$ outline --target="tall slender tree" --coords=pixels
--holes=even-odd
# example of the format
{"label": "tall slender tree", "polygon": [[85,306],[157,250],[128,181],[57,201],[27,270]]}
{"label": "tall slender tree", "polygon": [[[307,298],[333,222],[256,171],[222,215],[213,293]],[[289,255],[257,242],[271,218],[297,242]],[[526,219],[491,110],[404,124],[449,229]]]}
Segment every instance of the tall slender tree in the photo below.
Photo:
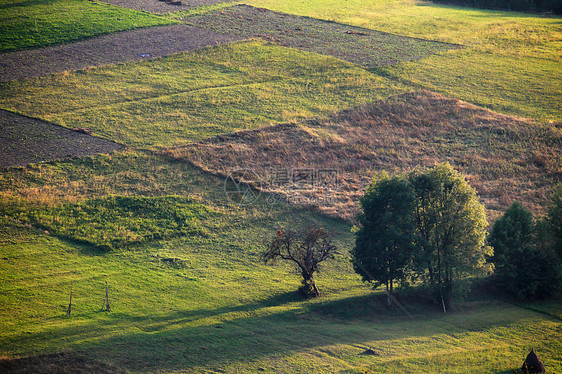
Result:
{"label": "tall slender tree", "polygon": [[415,238],[415,231],[413,211],[414,207],[414,196],[412,188],[405,178],[397,177],[390,178],[385,174],[370,186],[366,194],[361,200],[362,213],[359,218],[360,228],[356,234],[355,246],[352,252],[352,261],[355,271],[362,276],[363,280],[373,282],[376,287],[382,284],[386,285],[388,306],[391,305],[395,282],[402,282],[406,280],[408,267],[411,261]]}
{"label": "tall slender tree", "polygon": [[423,174],[416,170],[410,174],[410,180],[416,196],[416,204],[414,212],[419,250],[417,260],[423,270],[435,292],[435,296],[442,306],[445,313],[450,308],[455,279],[474,272],[485,264],[486,256],[491,251],[485,245],[487,223],[483,206],[478,200],[475,190],[467,182],[462,175],[453,169],[447,162],[436,166]]}

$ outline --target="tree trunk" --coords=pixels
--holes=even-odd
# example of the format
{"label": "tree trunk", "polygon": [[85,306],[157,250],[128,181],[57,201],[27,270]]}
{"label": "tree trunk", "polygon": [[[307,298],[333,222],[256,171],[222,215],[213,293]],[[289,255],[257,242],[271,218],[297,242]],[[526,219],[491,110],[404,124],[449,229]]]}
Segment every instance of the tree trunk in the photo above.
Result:
{"label": "tree trunk", "polygon": [[433,270],[432,265],[431,267],[431,262],[428,262],[428,270],[430,279],[430,283],[433,288],[435,285]]}
{"label": "tree trunk", "polygon": [[387,306],[390,307],[391,307],[392,302],[391,297],[391,288],[392,290],[391,280],[386,282],[386,286],[387,302]]}
{"label": "tree trunk", "polygon": [[309,297],[316,297],[320,296],[320,293],[315,283],[315,281],[313,275],[302,273],[303,277],[303,286],[302,290],[305,295]]}
{"label": "tree trunk", "polygon": [[314,295],[315,297],[319,297],[320,295],[320,293],[318,289],[314,280],[312,280],[312,286],[314,291]]}
{"label": "tree trunk", "polygon": [[447,310],[450,310],[452,302],[453,279],[452,273],[452,269],[448,269],[446,272],[446,278],[444,282],[444,303]]}

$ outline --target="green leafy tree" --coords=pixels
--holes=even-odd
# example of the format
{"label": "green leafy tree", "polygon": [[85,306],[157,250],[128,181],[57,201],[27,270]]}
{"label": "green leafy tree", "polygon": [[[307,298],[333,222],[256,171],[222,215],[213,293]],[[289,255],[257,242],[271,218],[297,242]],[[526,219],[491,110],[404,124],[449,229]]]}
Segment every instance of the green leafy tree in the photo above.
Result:
{"label": "green leafy tree", "polygon": [[315,283],[314,274],[318,271],[320,263],[333,258],[337,252],[337,248],[333,243],[333,239],[331,234],[321,228],[313,228],[315,229],[289,230],[278,230],[275,236],[268,242],[266,250],[261,254],[262,258],[266,264],[275,260],[280,259],[291,262],[296,265],[298,271],[303,278],[301,292],[307,296],[316,297],[321,295]]}
{"label": "green leafy tree", "polygon": [[353,257],[355,270],[366,280],[386,284],[390,292],[394,280],[403,280],[418,273],[424,277],[434,290],[436,299],[441,303],[445,312],[450,308],[455,280],[477,271],[484,266],[489,249],[485,244],[487,222],[483,206],[479,203],[474,189],[469,186],[465,179],[448,164],[441,164],[425,172],[415,171],[404,177],[383,178],[373,183],[361,203],[364,212],[360,217],[361,227],[357,234]]}
{"label": "green leafy tree", "polygon": [[410,180],[416,196],[416,205],[414,211],[417,235],[418,250],[416,260],[434,291],[437,299],[442,305],[445,313],[450,308],[453,292],[454,280],[477,271],[483,267],[488,249],[485,245],[487,223],[483,205],[479,203],[475,190],[469,185],[462,175],[453,169],[449,164],[445,162],[424,173],[417,171],[410,174]]}
{"label": "green leafy tree", "polygon": [[388,305],[390,306],[395,281],[404,281],[407,277],[407,271],[413,254],[415,238],[415,231],[413,211],[414,207],[414,195],[411,187],[406,179],[397,177],[391,178],[384,174],[380,179],[372,184],[365,195],[361,200],[362,213],[359,218],[360,228],[356,233],[355,247],[352,251],[352,261],[355,271],[362,276],[363,280],[373,282],[376,287],[382,284],[386,285]]}
{"label": "green leafy tree", "polygon": [[498,285],[512,295],[522,300],[533,298],[544,298],[553,294],[558,288],[560,284],[560,267],[559,260],[552,249],[550,237],[550,227],[541,220],[534,223],[532,213],[517,202],[514,202],[494,224],[488,240],[494,249],[494,254],[492,258],[495,268],[495,277]]}

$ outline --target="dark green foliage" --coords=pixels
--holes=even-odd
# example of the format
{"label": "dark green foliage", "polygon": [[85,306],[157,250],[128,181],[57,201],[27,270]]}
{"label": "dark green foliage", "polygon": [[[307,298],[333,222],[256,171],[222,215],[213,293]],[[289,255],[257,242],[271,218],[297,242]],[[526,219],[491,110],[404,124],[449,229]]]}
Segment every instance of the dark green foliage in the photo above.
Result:
{"label": "dark green foliage", "polygon": [[532,213],[515,201],[506,211],[502,217],[495,222],[489,238],[489,242],[494,249],[494,253],[492,260],[495,265],[496,274],[507,273],[511,273],[516,264],[510,263],[509,259],[514,251],[521,252],[525,252],[532,243],[533,223]]}
{"label": "dark green foliage", "polygon": [[495,276],[497,284],[511,295],[521,300],[532,298],[545,298],[552,295],[558,288],[560,283],[560,262],[552,250],[548,236],[548,226],[544,225],[541,221],[533,222],[532,213],[515,201],[495,223],[489,237],[489,241],[494,250],[492,261],[495,266]]}
{"label": "dark green foliage", "polygon": [[417,241],[419,248],[416,260],[422,275],[434,290],[436,300],[441,304],[445,312],[449,309],[453,294],[454,280],[475,272],[483,267],[487,250],[485,246],[485,239],[487,223],[483,205],[479,203],[475,190],[469,185],[462,175],[454,170],[449,164],[445,163],[437,166],[423,174],[415,170],[409,177],[416,195],[415,219],[417,231]]}
{"label": "dark green foliage", "polygon": [[[487,249],[484,245],[487,224],[483,207],[478,201],[475,190],[469,186],[465,179],[448,164],[441,164],[425,172],[414,171],[405,178],[396,177],[392,179],[380,181],[371,186],[362,202],[363,214],[360,220],[362,225],[356,238],[356,246],[353,254],[356,271],[366,279],[370,278],[381,283],[389,283],[394,279],[402,279],[416,273],[424,278],[434,291],[436,300],[441,304],[445,312],[449,309],[452,299],[454,281],[474,272],[484,266]],[[411,264],[417,268],[407,267]]]}
{"label": "dark green foliage", "polygon": [[555,189],[552,199],[552,203],[548,210],[547,219],[546,219],[550,227],[553,238],[556,252],[562,261],[562,183],[559,183]]}
{"label": "dark green foliage", "polygon": [[88,243],[104,249],[113,249],[133,244],[184,235],[197,235],[202,234],[201,222],[210,212],[204,205],[197,203],[186,197],[174,196],[152,197],[113,196],[106,198],[92,199],[74,204],[66,204],[62,206],[31,210],[20,215],[21,220],[47,230],[56,235],[76,241]]}
{"label": "dark green foliage", "polygon": [[489,9],[499,9],[530,12],[551,12],[557,14],[562,14],[562,2],[559,0],[433,0],[434,3],[457,4],[471,7]]}
{"label": "dark green foliage", "polygon": [[[352,261],[356,272],[361,275],[364,281],[372,281],[376,285],[385,284],[388,292],[392,293],[394,281],[404,281],[407,276],[407,268],[413,255],[415,236],[414,215],[414,196],[413,191],[407,180],[397,177],[389,178],[383,175],[383,178],[373,183],[365,195],[361,200],[362,214],[359,218],[360,228],[356,235],[355,246],[352,252]],[[389,294],[388,299],[389,306],[391,301]]]}

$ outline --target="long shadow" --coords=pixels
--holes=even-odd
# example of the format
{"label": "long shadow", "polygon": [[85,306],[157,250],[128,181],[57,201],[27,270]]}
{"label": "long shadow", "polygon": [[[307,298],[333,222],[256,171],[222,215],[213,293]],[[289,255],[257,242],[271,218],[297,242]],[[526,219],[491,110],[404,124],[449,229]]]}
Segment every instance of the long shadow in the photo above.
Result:
{"label": "long shadow", "polygon": [[38,5],[47,5],[52,2],[50,1],[52,0],[32,0],[30,1],[20,2],[8,4],[4,4],[0,5],[0,10],[4,10],[14,8],[31,6]]}
{"label": "long shadow", "polygon": [[[466,312],[446,316],[434,312],[431,308],[424,310],[422,304],[410,307],[417,312],[413,321],[400,314],[399,310],[387,310],[379,295],[361,296],[326,302],[314,300],[291,309],[290,304],[301,300],[296,292],[274,295],[265,300],[236,306],[227,306],[215,309],[182,310],[159,316],[136,316],[119,313],[108,314],[106,320],[62,328],[55,328],[46,335],[50,340],[67,342],[74,350],[89,357],[107,362],[129,370],[146,372],[184,370],[188,368],[217,368],[246,360],[255,360],[272,355],[287,354],[329,345],[344,344],[358,346],[367,341],[390,341],[398,339],[412,339],[443,334],[460,334],[523,321],[530,318],[531,312],[523,311],[505,316],[497,310],[487,319]],[[11,343],[19,346],[28,341],[41,341],[46,338],[45,333],[23,334]],[[286,306],[282,312],[274,310]],[[512,307],[502,304],[506,308]]]}

